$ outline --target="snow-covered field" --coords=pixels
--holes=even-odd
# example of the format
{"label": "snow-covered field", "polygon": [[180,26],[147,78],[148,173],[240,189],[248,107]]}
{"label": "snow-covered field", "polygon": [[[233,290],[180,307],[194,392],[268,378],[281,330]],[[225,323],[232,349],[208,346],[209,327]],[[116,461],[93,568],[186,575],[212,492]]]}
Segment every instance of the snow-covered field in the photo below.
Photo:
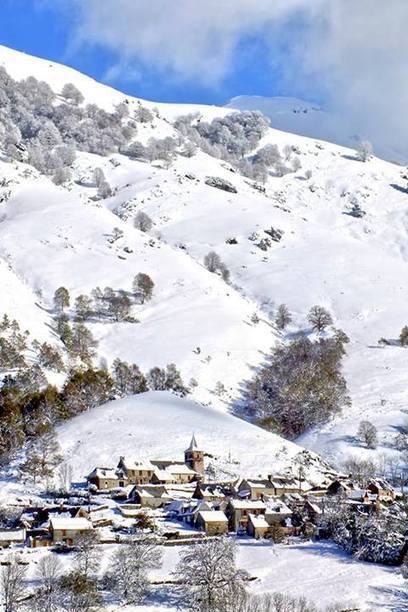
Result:
{"label": "snow-covered field", "polygon": [[[277,592],[290,594],[294,597],[304,596],[320,608],[340,603],[344,610],[359,610],[363,612],[377,612],[382,610],[397,611],[405,610],[406,587],[403,579],[396,568],[355,561],[331,543],[299,543],[287,545],[273,545],[243,538],[238,544],[237,566],[247,570],[253,579],[249,584],[250,592],[256,594]],[[179,600],[168,587],[156,586],[144,604],[139,606],[120,606],[121,610],[128,612],[172,612],[179,609]],[[162,568],[151,571],[150,578],[156,582],[171,579],[183,547],[164,547]],[[37,561],[44,555],[50,553],[39,549],[24,552],[25,559],[29,562],[28,571],[28,578],[35,581]],[[107,569],[114,546],[105,546],[100,570],[101,574]],[[71,556],[59,556],[67,570],[72,562]],[[107,609],[118,610],[118,606],[114,605]],[[0,558],[7,553],[0,552]]]}

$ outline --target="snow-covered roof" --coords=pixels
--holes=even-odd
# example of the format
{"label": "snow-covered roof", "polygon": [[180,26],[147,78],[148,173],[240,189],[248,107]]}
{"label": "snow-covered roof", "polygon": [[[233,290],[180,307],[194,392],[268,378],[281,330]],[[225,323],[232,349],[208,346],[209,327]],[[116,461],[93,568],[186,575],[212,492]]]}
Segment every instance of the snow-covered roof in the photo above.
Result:
{"label": "snow-covered roof", "polygon": [[220,511],[201,511],[197,514],[202,518],[204,522],[228,522],[228,520],[224,512]]}
{"label": "snow-covered roof", "polygon": [[0,529],[0,541],[5,542],[24,542],[26,535],[25,529]]}
{"label": "snow-covered roof", "polygon": [[231,500],[231,505],[232,505],[234,509],[250,510],[251,509],[265,509],[266,507],[265,503],[263,501],[257,500],[248,500],[235,499]]}
{"label": "snow-covered roof", "polygon": [[251,487],[258,488],[273,488],[273,484],[267,479],[254,479],[248,480],[248,478],[245,482]]}
{"label": "snow-covered roof", "polygon": [[166,469],[170,474],[176,474],[174,475],[184,474],[193,476],[197,473],[188,466],[184,464],[170,464]]}
{"label": "snow-covered roof", "polygon": [[269,525],[264,517],[264,515],[255,515],[251,513],[249,515],[249,519],[254,527],[259,528],[267,528],[270,526]]}
{"label": "snow-covered roof", "polygon": [[81,517],[74,518],[62,517],[52,517],[50,520],[50,525],[53,530],[87,530],[92,529],[92,523],[88,519]]}
{"label": "snow-covered roof", "polygon": [[141,460],[137,458],[129,456],[120,457],[120,462],[122,466],[126,469],[146,471],[153,471],[154,467],[149,460]]}
{"label": "snow-covered roof", "polygon": [[292,514],[292,511],[282,500],[278,499],[274,499],[272,500],[268,500],[266,503],[266,514],[282,513],[287,514]]}
{"label": "snow-covered roof", "polygon": [[173,474],[166,469],[157,469],[157,467],[154,471],[154,474],[157,479],[164,482],[170,482],[175,479],[174,478]]}
{"label": "snow-covered roof", "polygon": [[106,478],[118,480],[119,478],[115,468],[97,467],[88,475],[88,478],[93,478],[97,477],[102,478]]}

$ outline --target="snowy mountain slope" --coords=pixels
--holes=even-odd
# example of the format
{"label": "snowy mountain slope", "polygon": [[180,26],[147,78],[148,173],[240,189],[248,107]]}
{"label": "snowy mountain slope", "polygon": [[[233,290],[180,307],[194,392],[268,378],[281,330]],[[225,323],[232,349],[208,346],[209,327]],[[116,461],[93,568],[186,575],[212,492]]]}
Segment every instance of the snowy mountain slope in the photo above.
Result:
{"label": "snowy mountain slope", "polygon": [[[305,315],[315,302],[331,309],[336,324],[350,336],[345,371],[354,406],[321,430],[306,435],[301,442],[335,460],[350,452],[373,453],[360,448],[354,436],[361,418],[369,418],[381,429],[378,453],[389,452],[389,440],[405,417],[406,350],[393,346],[380,349],[375,345],[380,337],[396,338],[406,320],[407,220],[407,195],[400,167],[374,158],[365,164],[356,159],[352,150],[271,129],[261,144],[274,143],[283,151],[286,144],[296,148],[303,168],[283,177],[270,176],[263,194],[223,162],[200,152],[192,158],[178,156],[170,168],[156,167],[116,155],[111,159],[80,153],[74,174],[78,182],[60,189],[23,164],[0,162],[0,177],[13,177],[10,200],[0,205],[0,268],[10,279],[1,307],[14,307],[34,333],[50,337],[49,313],[55,288],[66,283],[74,297],[97,286],[129,290],[136,272],[149,272],[156,285],[154,300],[133,310],[140,323],[89,323],[99,342],[98,354],[110,363],[117,356],[138,363],[143,369],[175,361],[186,381],[193,375],[199,382],[193,397],[227,411],[241,395],[242,385],[279,337],[267,317],[284,301],[295,315],[290,334],[306,328]],[[0,46],[0,60],[15,78],[30,74],[46,80],[58,91],[69,80],[85,94],[88,100],[109,108],[125,96],[65,67],[28,57]],[[169,121],[178,115],[196,111],[196,106],[158,105],[160,117],[140,128],[137,139],[160,138],[175,132]],[[95,188],[89,178],[94,167],[102,167],[112,187],[118,188],[113,198],[94,202]],[[230,286],[203,268],[203,256],[214,248],[231,271]],[[155,223],[148,235],[133,228],[133,216],[138,209],[147,212]],[[239,193],[227,193],[204,184],[208,176],[223,177],[233,183]],[[281,241],[264,245],[271,227],[284,231]],[[218,379],[229,389],[225,398],[216,397],[212,392]],[[356,201],[367,214],[360,220],[347,214]],[[199,107],[206,119],[229,110]],[[111,242],[115,226],[123,230],[123,237]],[[260,324],[250,319],[254,311],[260,315]]]}
{"label": "snowy mountain slope", "polygon": [[[161,103],[153,102],[128,96],[117,90],[101,83],[90,77],[62,64],[29,55],[0,45],[0,63],[14,79],[21,80],[33,76],[48,83],[55,93],[60,93],[65,83],[74,83],[82,93],[87,103],[96,105],[108,111],[112,111],[115,105],[126,100],[132,110],[142,100],[143,105],[151,109],[157,108],[163,118],[167,121],[173,121],[176,117],[193,112],[199,112],[209,120],[217,116],[227,114],[232,111],[213,106]],[[160,122],[162,130],[166,130],[165,121]],[[171,127],[167,126],[167,130],[172,133]]]}
{"label": "snowy mountain slope", "polygon": [[[94,466],[116,465],[120,455],[130,455],[142,460],[148,458],[182,460],[193,431],[201,448],[207,453],[206,463],[213,465],[220,475],[241,476],[256,476],[260,474],[275,473],[288,469],[293,465],[293,459],[302,451],[300,447],[277,436],[232,416],[188,400],[178,398],[166,392],[152,392],[109,403],[78,416],[58,428],[57,433],[64,453],[73,468],[74,478],[82,479]],[[310,455],[311,462],[307,470],[309,477],[318,483],[324,479],[327,467],[316,456]],[[166,432],[165,437],[159,432]]]}
{"label": "snowy mountain slope", "polygon": [[[90,327],[100,342],[99,355],[106,358],[110,366],[116,356],[138,363],[142,369],[174,362],[180,367],[186,380],[193,376],[199,381],[204,401],[208,401],[221,371],[224,384],[234,389],[249,372],[246,360],[256,366],[261,351],[268,351],[276,336],[268,323],[262,322],[256,328],[249,322],[255,306],[184,253],[142,233],[123,221],[102,205],[56,187],[44,179],[19,186],[2,210],[3,220],[0,228],[1,250],[17,275],[26,283],[41,290],[44,304],[52,310],[52,296],[57,286],[66,285],[74,295],[88,293],[97,286],[110,286],[131,291],[133,277],[139,272],[149,273],[154,280],[156,288],[153,300],[146,305],[134,307],[134,314],[140,323],[90,323]],[[144,164],[136,164],[141,185],[143,171],[154,176],[154,170]],[[246,357],[239,365],[226,355],[238,351]],[[123,238],[111,243],[114,227],[124,230]],[[201,350],[200,354],[193,353],[198,346]]]}
{"label": "snowy mountain slope", "polygon": [[[240,110],[258,110],[271,119],[271,125],[276,129],[294,133],[300,135],[319,139],[349,147],[355,147],[359,141],[367,138],[367,134],[361,134],[346,116],[342,115],[339,111],[325,109],[314,103],[291,97],[272,97],[241,95],[233,98],[226,104],[225,108]],[[373,142],[376,154],[385,159],[403,164],[407,162],[408,156],[408,150],[396,150],[379,143]]]}

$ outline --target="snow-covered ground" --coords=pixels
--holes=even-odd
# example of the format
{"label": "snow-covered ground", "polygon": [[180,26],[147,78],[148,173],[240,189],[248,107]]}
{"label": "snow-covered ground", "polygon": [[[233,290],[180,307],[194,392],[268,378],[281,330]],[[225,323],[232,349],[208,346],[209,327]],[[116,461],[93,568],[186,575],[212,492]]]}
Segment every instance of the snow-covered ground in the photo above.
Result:
{"label": "snow-covered ground", "polygon": [[[382,610],[399,611],[405,610],[406,590],[404,580],[396,568],[355,561],[331,543],[321,543],[301,542],[288,545],[273,545],[243,538],[239,542],[237,560],[237,566],[247,570],[254,579],[249,584],[249,591],[255,594],[279,592],[289,594],[294,597],[303,596],[321,608],[335,604],[342,604],[343,609],[357,609],[363,612],[377,612]],[[179,598],[174,596],[169,587],[156,586],[143,606],[120,606],[121,610],[128,612],[172,612],[179,609]],[[164,547],[162,568],[151,571],[150,578],[156,582],[171,579],[183,547]],[[24,557],[29,562],[28,577],[35,585],[36,565],[43,555],[52,554],[44,550],[25,550]],[[110,557],[115,547],[109,544],[104,549],[100,572],[102,576],[108,567]],[[60,559],[67,570],[70,566],[73,557],[60,555]],[[117,610],[119,606],[111,605],[111,610]],[[8,553],[0,551],[0,558]]]}

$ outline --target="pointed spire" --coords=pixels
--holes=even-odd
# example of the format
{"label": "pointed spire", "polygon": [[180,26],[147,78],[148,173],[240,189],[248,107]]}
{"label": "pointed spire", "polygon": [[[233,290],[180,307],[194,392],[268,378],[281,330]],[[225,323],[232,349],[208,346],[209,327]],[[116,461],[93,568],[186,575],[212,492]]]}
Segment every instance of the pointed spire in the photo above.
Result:
{"label": "pointed spire", "polygon": [[194,451],[199,449],[197,448],[199,448],[196,440],[195,437],[194,433],[193,433],[191,441],[189,447],[185,450],[190,451]]}

